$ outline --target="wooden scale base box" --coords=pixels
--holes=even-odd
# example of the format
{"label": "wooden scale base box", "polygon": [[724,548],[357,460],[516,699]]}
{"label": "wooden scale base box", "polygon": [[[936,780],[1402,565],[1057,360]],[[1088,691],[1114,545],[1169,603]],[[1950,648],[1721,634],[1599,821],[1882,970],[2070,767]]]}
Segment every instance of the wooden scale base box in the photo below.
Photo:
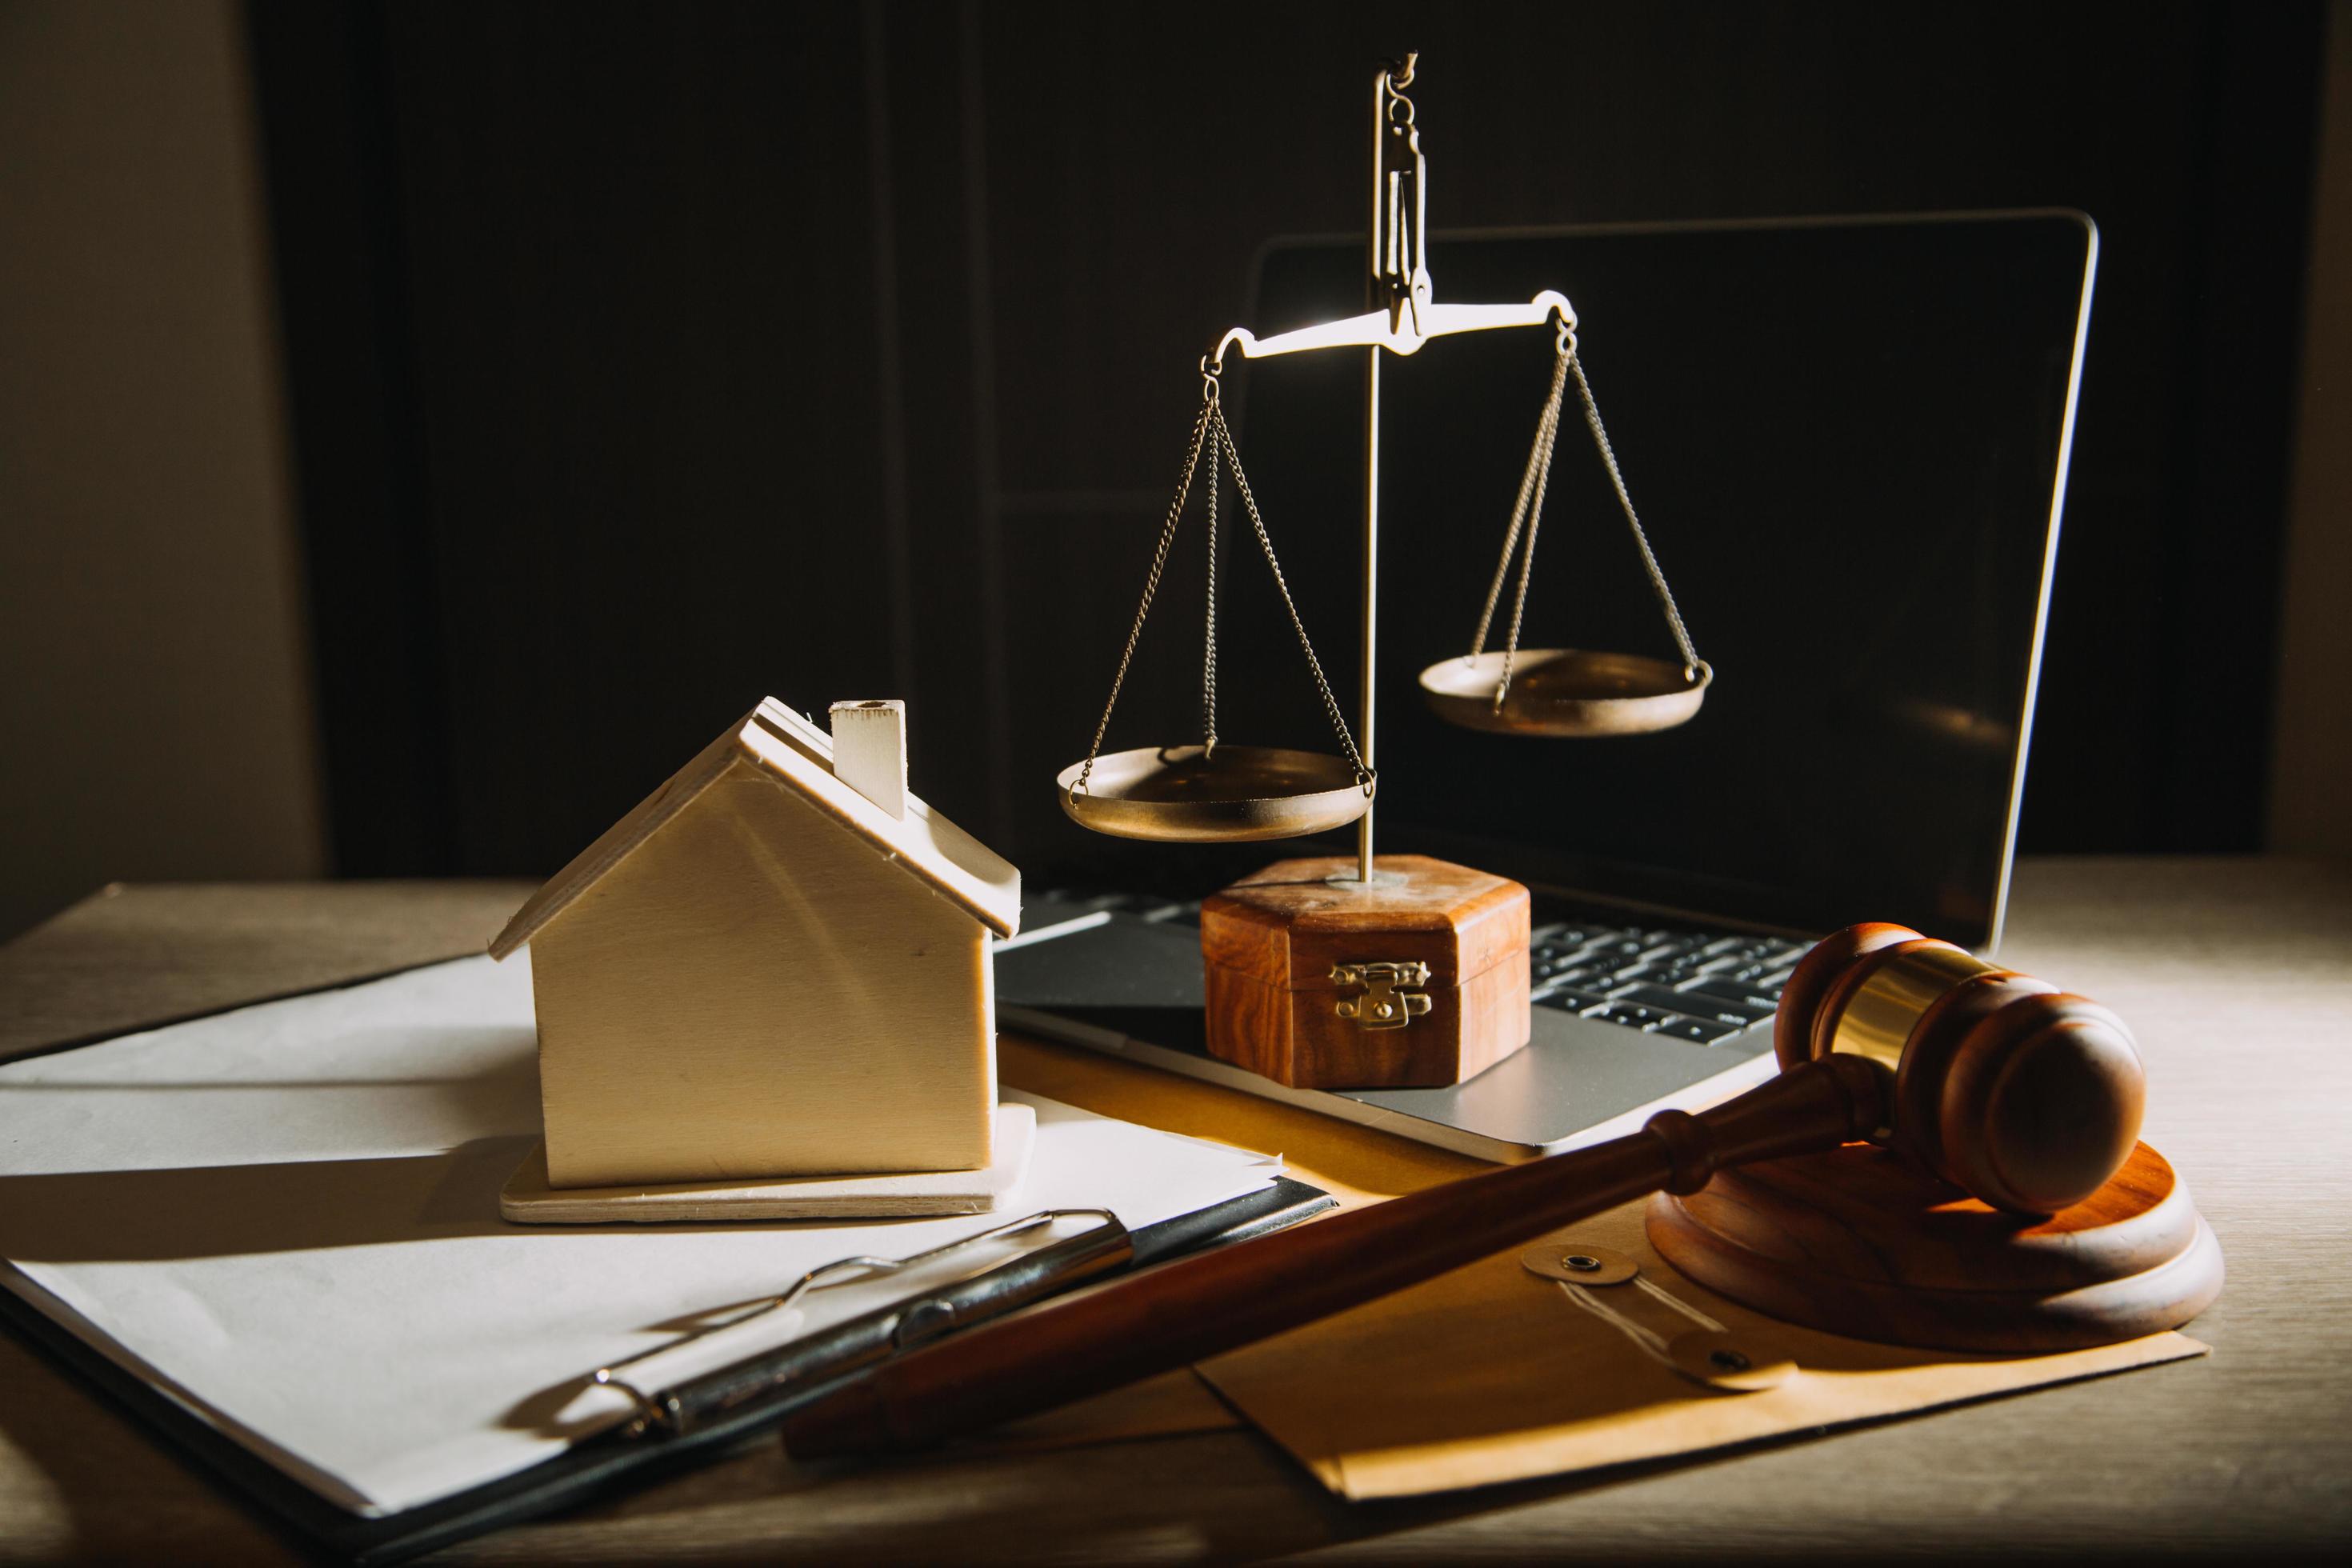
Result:
{"label": "wooden scale base box", "polygon": [[1525,1047],[1530,1037],[1530,896],[1521,884],[1452,863],[1410,855],[1379,858],[1372,883],[1359,881],[1354,857],[1300,858],[1276,863],[1203,900],[1201,921],[1209,1051],[1219,1058],[1297,1089],[1438,1087],[1464,1081]]}

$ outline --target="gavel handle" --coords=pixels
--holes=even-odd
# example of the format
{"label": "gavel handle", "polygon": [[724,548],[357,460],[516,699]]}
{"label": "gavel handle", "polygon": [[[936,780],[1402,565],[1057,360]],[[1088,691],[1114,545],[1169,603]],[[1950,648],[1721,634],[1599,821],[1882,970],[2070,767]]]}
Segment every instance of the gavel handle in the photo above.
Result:
{"label": "gavel handle", "polygon": [[1893,1085],[1885,1068],[1844,1055],[1807,1063],[1703,1114],[1661,1111],[1634,1134],[1574,1152],[1479,1174],[1169,1264],[893,1359],[796,1413],[783,1424],[783,1441],[794,1458],[812,1458],[921,1447],[1173,1369],[1398,1290],[1653,1191],[1695,1192],[1726,1166],[1835,1147],[1883,1125]]}

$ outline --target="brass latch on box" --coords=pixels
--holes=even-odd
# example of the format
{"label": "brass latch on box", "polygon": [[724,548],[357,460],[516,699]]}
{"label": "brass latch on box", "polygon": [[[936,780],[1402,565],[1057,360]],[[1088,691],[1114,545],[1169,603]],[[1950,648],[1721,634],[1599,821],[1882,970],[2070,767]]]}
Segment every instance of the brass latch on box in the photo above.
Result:
{"label": "brass latch on box", "polygon": [[1426,994],[1403,988],[1427,984],[1429,966],[1422,962],[1335,963],[1329,975],[1336,986],[1365,986],[1363,995],[1337,1001],[1336,1016],[1354,1021],[1366,1030],[1406,1027],[1412,1017],[1429,1013],[1433,1000]]}

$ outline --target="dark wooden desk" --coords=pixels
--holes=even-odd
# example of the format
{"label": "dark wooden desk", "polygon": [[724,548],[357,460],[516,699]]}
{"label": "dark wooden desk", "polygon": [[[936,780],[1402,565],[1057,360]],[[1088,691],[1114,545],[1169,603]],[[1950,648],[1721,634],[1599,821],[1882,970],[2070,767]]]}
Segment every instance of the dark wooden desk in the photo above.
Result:
{"label": "dark wooden desk", "polygon": [[[2149,1137],[2182,1168],[2229,1253],[2230,1286],[2193,1331],[2215,1347],[2210,1359],[1701,1462],[1418,1502],[1351,1507],[1333,1501],[1254,1434],[1231,1431],[1055,1451],[970,1453],[824,1478],[794,1472],[772,1443],[644,1493],[457,1548],[448,1560],[556,1561],[809,1555],[835,1559],[1159,1560],[1313,1553],[1319,1559],[2058,1552],[2108,1555],[2242,1550],[2316,1553],[2352,1542],[2352,871],[2279,860],[2077,860],[2027,862],[2018,876],[2006,961],[2108,1002],[2135,1024],[2151,1068]],[[87,1037],[478,948],[528,889],[509,883],[111,889],[0,951],[0,1058],[56,1038]],[[0,1337],[0,1560],[295,1561],[294,1552],[243,1508],[16,1342]]]}

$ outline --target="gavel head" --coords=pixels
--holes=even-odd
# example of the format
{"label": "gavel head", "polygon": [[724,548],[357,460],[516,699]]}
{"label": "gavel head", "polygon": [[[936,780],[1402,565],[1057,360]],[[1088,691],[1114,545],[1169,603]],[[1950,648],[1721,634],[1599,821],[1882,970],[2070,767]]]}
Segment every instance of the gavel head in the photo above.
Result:
{"label": "gavel head", "polygon": [[1840,1052],[1877,1059],[1895,1076],[1890,1123],[1876,1135],[1990,1205],[2023,1214],[2050,1214],[2091,1196],[2121,1167],[2136,1144],[2144,1102],[2144,1076],[2135,1043],[2121,1019],[2106,1008],[1897,924],[1855,925],[1824,939],[1800,963],[1784,988],[1776,1020],[1775,1048],[1783,1069]]}

